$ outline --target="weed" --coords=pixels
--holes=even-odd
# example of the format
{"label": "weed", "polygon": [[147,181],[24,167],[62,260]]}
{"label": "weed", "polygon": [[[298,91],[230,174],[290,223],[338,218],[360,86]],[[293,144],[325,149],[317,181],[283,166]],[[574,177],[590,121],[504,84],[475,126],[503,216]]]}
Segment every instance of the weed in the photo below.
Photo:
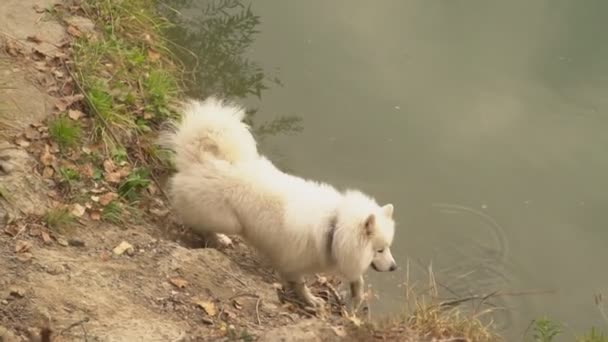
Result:
{"label": "weed", "polygon": [[560,325],[556,323],[545,317],[532,321],[532,335],[533,341],[538,342],[550,342],[558,335],[562,332]]}
{"label": "weed", "polygon": [[58,170],[61,176],[63,182],[70,183],[74,181],[78,181],[80,178],[80,174],[75,170],[71,168],[66,167],[62,167]]}
{"label": "weed", "polygon": [[177,87],[175,79],[168,72],[153,70],[144,81],[144,86],[147,100],[150,104],[148,109],[154,112],[157,118],[165,118],[170,117],[171,113],[168,107],[172,98],[177,94]]}
{"label": "weed", "polygon": [[116,224],[123,222],[122,216],[123,212],[123,209],[120,203],[116,201],[112,201],[102,209],[102,220],[110,222]]}
{"label": "weed", "polygon": [[48,210],[43,219],[49,229],[58,230],[62,230],[68,228],[73,224],[75,220],[71,213],[69,212],[68,208],[56,208]]}
{"label": "weed", "polygon": [[135,200],[138,192],[146,188],[150,183],[149,175],[150,175],[149,171],[143,168],[139,168],[132,171],[123,181],[118,188],[118,192],[121,197],[131,201]]}
{"label": "weed", "polygon": [[75,122],[64,115],[61,115],[50,122],[48,126],[49,128],[49,134],[53,140],[57,142],[61,148],[66,148],[75,146],[79,142],[81,135],[81,129],[79,125]]}
{"label": "weed", "polygon": [[602,332],[598,330],[597,331],[595,327],[592,327],[589,333],[577,338],[577,342],[608,342],[608,336],[606,335]]}

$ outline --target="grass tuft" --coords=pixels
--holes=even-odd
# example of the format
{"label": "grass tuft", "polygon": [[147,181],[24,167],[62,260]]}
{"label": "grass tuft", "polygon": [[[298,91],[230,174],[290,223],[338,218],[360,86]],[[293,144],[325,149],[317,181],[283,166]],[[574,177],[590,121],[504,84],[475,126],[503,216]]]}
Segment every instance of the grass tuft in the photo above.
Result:
{"label": "grass tuft", "polygon": [[123,213],[123,208],[120,202],[116,201],[113,201],[103,208],[101,218],[105,221],[116,224],[124,222],[122,217]]}
{"label": "grass tuft", "polygon": [[68,208],[55,208],[48,210],[44,217],[44,221],[49,229],[56,230],[61,230],[69,228],[75,221],[74,216],[69,212]]}
{"label": "grass tuft", "polygon": [[75,122],[64,115],[62,115],[52,120],[49,124],[49,134],[54,141],[58,143],[61,148],[67,148],[75,146],[79,141],[81,137],[81,129],[79,125]]}
{"label": "grass tuft", "polygon": [[123,181],[118,188],[118,192],[121,197],[131,201],[137,200],[137,194],[142,190],[146,188],[151,182],[149,177],[150,173],[147,169],[139,168],[132,171]]}

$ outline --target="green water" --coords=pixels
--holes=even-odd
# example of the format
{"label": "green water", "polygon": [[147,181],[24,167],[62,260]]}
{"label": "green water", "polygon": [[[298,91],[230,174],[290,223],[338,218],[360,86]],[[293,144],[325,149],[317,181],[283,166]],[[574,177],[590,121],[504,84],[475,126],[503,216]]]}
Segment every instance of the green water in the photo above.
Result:
{"label": "green water", "polygon": [[254,1],[248,14],[239,6],[229,9],[220,5],[249,4],[241,1],[179,1],[171,17],[181,23],[172,32],[174,39],[195,53],[181,52],[188,64],[199,66],[192,94],[229,93],[257,111],[252,120],[263,137],[261,148],[278,165],[291,172],[344,187],[357,187],[373,195],[381,202],[394,202],[398,226],[393,251],[403,271],[392,274],[368,274],[378,297],[371,310],[376,315],[398,312],[403,309],[405,270],[409,261],[411,277],[423,288],[428,278],[425,273],[430,263],[443,295],[459,297],[501,291],[509,296],[494,297],[480,308],[494,310],[499,326],[510,336],[520,338],[531,320],[546,315],[567,325],[568,334],[607,325],[594,303],[594,294],[608,291],[608,53],[608,2],[599,0],[479,1]]}

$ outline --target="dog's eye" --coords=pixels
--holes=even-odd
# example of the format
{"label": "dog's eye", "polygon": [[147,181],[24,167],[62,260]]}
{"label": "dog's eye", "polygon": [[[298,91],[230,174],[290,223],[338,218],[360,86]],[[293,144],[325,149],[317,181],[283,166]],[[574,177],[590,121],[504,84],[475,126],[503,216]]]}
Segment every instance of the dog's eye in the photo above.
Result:
{"label": "dog's eye", "polygon": [[378,252],[376,253],[383,253],[384,252],[384,248],[376,251]]}

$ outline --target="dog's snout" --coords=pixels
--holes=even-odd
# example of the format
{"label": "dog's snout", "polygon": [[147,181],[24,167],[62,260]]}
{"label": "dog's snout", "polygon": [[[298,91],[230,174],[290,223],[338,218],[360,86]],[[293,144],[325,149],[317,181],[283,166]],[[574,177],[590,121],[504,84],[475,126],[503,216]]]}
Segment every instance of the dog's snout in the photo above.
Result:
{"label": "dog's snout", "polygon": [[390,266],[389,271],[392,271],[390,272],[397,270],[398,267],[396,263],[394,263]]}

